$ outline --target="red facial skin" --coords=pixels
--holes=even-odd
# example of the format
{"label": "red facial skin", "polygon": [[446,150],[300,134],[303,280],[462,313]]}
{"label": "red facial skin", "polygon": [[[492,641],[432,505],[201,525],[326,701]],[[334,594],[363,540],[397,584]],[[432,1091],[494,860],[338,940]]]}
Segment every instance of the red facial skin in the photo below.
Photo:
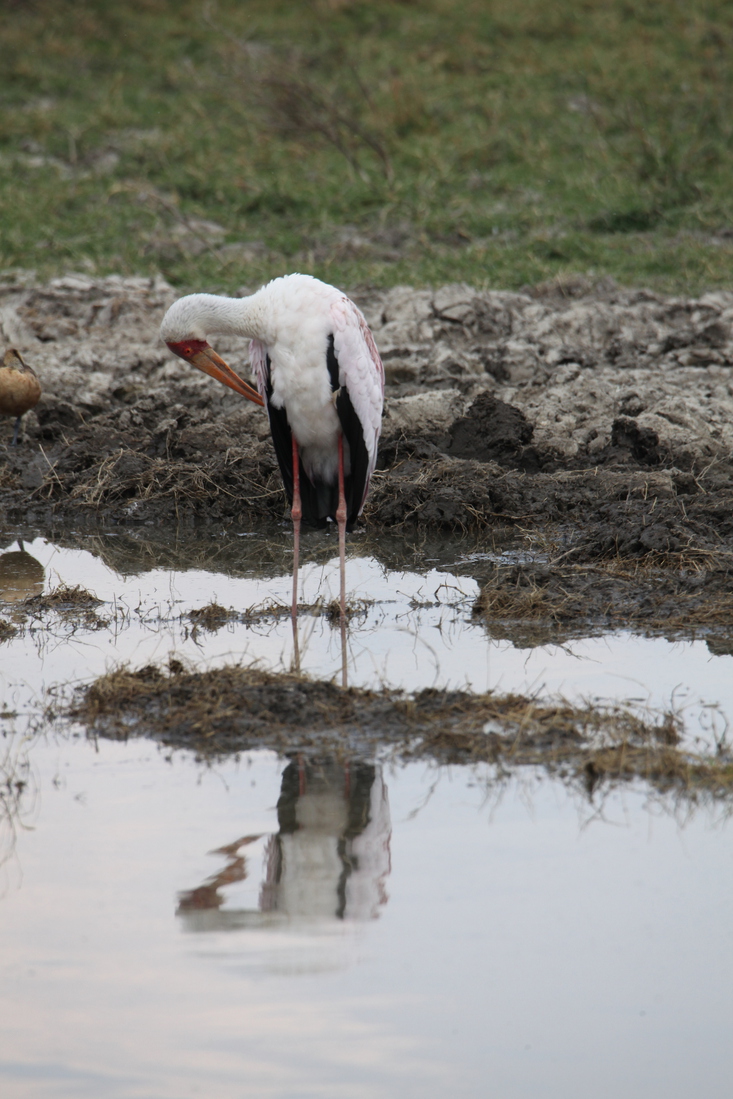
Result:
{"label": "red facial skin", "polygon": [[210,346],[205,340],[189,339],[181,341],[168,342],[167,345],[172,352],[248,399],[259,406],[265,405],[263,399],[254,388],[242,380]]}
{"label": "red facial skin", "polygon": [[169,349],[179,357],[189,360],[195,354],[199,352],[204,351],[211,346],[204,340],[191,339],[178,342],[168,342]]}

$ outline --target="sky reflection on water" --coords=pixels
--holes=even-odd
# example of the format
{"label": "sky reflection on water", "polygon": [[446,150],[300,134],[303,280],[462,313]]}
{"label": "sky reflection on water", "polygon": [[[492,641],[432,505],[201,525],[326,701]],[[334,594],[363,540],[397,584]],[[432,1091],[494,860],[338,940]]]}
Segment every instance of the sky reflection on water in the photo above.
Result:
{"label": "sky reflection on water", "polygon": [[[202,767],[183,753],[167,754],[146,742],[93,744],[38,722],[41,705],[120,662],[166,661],[171,653],[198,667],[238,660],[288,668],[291,643],[288,620],[194,632],[184,613],[214,600],[239,609],[289,597],[289,577],[164,568],[122,574],[91,553],[38,540],[24,547],[43,568],[45,588],[81,583],[104,601],[97,611],[110,627],[55,617],[34,623],[0,647],[0,728],[7,771],[26,782],[18,815],[0,824],[0,1093],[13,1099],[180,1099],[185,1096],[363,1099],[501,1096],[582,1099],[721,1097],[730,1095],[733,961],[733,844],[725,809],[665,804],[637,785],[608,792],[601,804],[532,770],[504,779],[487,768],[389,767],[375,760],[284,760],[264,751]],[[616,634],[530,649],[492,638],[469,617],[477,582],[441,567],[400,572],[366,556],[348,561],[348,595],[373,601],[350,629],[351,682],[563,693],[570,698],[636,698],[642,706],[686,705],[691,735],[720,736],[733,709],[732,656],[712,654],[703,641],[678,642]],[[339,674],[339,638],[324,619],[303,617],[305,666],[319,675]],[[304,599],[329,598],[337,583],[333,560],[304,569]]]}
{"label": "sky reflection on water", "polygon": [[[222,866],[221,848],[245,836],[286,837],[282,824],[294,807],[277,807],[285,789],[301,788],[298,765],[264,753],[203,769],[178,753],[170,762],[145,742],[124,744],[38,743],[34,755],[41,795],[32,830],[21,832],[0,903],[0,1079],[3,1096],[299,1096],[586,1096],[589,1083],[595,1096],[727,1096],[733,1057],[730,1047],[733,907],[731,827],[702,809],[684,824],[635,789],[611,794],[599,813],[573,793],[536,775],[495,787],[489,769],[405,767],[372,772],[390,809],[376,846],[388,839],[389,861],[373,859],[367,904],[353,914],[332,907],[341,859],[298,856],[287,887],[290,907],[276,920],[237,919],[237,914],[266,910],[267,860],[252,856],[249,880],[220,884],[219,920],[195,929],[181,914],[181,897]],[[345,831],[337,796],[328,813]]]}

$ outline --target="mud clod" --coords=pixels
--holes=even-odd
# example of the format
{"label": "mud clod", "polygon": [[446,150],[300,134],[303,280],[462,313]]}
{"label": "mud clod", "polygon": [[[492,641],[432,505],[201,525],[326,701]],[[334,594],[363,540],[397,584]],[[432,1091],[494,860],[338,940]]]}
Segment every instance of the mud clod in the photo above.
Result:
{"label": "mud clod", "polygon": [[641,427],[630,415],[619,417],[613,421],[611,432],[611,445],[622,450],[628,450],[634,459],[646,465],[656,465],[660,463],[659,440],[657,433],[650,428]]}
{"label": "mud clod", "polygon": [[522,460],[526,445],[530,442],[534,429],[520,409],[507,404],[484,391],[478,395],[464,416],[454,422],[446,451],[453,457],[487,462],[494,461],[501,465],[524,467]]}

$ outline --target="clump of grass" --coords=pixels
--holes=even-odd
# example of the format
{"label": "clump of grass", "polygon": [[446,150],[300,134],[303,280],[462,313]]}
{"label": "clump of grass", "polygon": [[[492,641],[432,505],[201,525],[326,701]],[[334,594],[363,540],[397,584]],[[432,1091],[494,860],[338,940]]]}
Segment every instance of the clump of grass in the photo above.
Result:
{"label": "clump of grass", "polygon": [[[362,599],[346,600],[345,613],[346,621],[351,621],[352,619],[365,616],[369,609],[373,605],[373,601]],[[327,619],[333,626],[339,624],[341,617],[341,609],[340,600],[334,598],[330,602],[325,605],[324,612]]]}
{"label": "clump of grass", "polygon": [[[370,182],[370,175],[364,164],[365,155],[375,159],[386,180],[391,181],[395,173],[381,132],[385,119],[376,112],[366,83],[360,78],[358,69],[346,54],[341,56],[335,71],[342,80],[329,85],[320,80],[320,74],[300,56],[291,56],[274,64],[271,56],[253,72],[250,54],[245,51],[244,57],[250,62],[243,71],[241,81],[246,102],[246,91],[253,87],[257,89],[257,102],[275,130],[287,138],[302,141],[312,138],[320,139],[341,154],[355,174],[365,182]],[[375,116],[370,123],[364,119],[365,112]],[[345,87],[343,77],[351,77]]]}
{"label": "clump of grass", "polygon": [[67,622],[82,625],[88,629],[102,629],[109,625],[107,621],[99,617],[96,610],[104,601],[79,585],[70,586],[63,582],[46,593],[29,597],[20,604],[20,608],[26,615],[36,619],[42,618],[50,613],[56,613]]}
{"label": "clump of grass", "polygon": [[100,605],[103,601],[80,585],[70,586],[62,582],[47,593],[31,597],[25,601],[25,606],[40,611],[66,609],[77,609],[90,608]]}
{"label": "clump of grass", "polygon": [[[277,621],[291,616],[292,610],[290,603],[282,602],[269,602],[252,606],[241,612],[225,609],[214,603],[206,607],[190,611],[187,616],[195,625],[202,625],[205,629],[217,630],[230,621],[235,620],[249,626]],[[338,625],[340,618],[340,602],[335,599],[327,603],[320,601],[313,603],[298,602],[298,616],[324,616],[331,625]],[[365,614],[372,603],[367,600],[351,600],[346,603],[346,621]]]}
{"label": "clump of grass", "polygon": [[[24,818],[32,808],[33,794],[33,775],[28,756],[28,743],[21,742],[20,747],[14,737],[10,738],[0,749],[0,867],[4,864],[13,851],[18,830],[22,827]],[[11,718],[16,715],[0,710],[0,718],[5,717]]]}
{"label": "clump of grass", "polygon": [[426,690],[410,697],[393,690],[342,689],[331,683],[237,667],[192,674],[178,665],[165,672],[151,665],[137,671],[121,668],[98,679],[82,691],[68,714],[86,725],[91,734],[121,738],[143,735],[208,756],[265,747],[280,751],[327,751],[340,755],[388,748],[402,758],[464,763],[487,761],[508,770],[531,765],[583,783],[590,794],[602,783],[642,779],[655,788],[693,799],[702,795],[728,799],[733,792],[733,763],[723,750],[713,757],[691,756],[681,745],[682,724],[674,713],[640,714],[628,707],[544,702],[521,696]]}
{"label": "clump of grass", "polygon": [[211,603],[203,607],[194,609],[188,612],[187,616],[195,627],[200,627],[210,632],[216,632],[229,622],[233,618],[237,617],[237,613],[212,601]]}

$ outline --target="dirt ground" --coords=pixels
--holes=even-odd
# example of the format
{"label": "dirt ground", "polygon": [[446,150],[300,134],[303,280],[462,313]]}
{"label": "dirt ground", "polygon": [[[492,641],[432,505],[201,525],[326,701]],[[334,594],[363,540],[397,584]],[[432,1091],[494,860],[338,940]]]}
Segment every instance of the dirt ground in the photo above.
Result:
{"label": "dirt ground", "polygon": [[[509,293],[455,285],[429,290],[351,291],[372,326],[386,369],[387,391],[379,464],[363,519],[370,541],[394,531],[430,535],[460,531],[488,539],[510,530],[531,551],[529,563],[485,569],[477,614],[558,621],[585,613],[607,621],[650,619],[732,623],[733,518],[733,291],[685,299],[575,280]],[[0,526],[98,528],[177,526],[184,531],[211,524],[219,530],[249,530],[288,517],[265,414],[171,355],[157,334],[161,316],[178,294],[162,280],[71,275],[40,286],[21,272],[0,285],[2,345],[17,347],[42,379],[42,401],[25,418],[19,447],[9,448],[12,424],[8,419],[0,452]],[[222,338],[216,348],[246,377],[246,342]]]}

